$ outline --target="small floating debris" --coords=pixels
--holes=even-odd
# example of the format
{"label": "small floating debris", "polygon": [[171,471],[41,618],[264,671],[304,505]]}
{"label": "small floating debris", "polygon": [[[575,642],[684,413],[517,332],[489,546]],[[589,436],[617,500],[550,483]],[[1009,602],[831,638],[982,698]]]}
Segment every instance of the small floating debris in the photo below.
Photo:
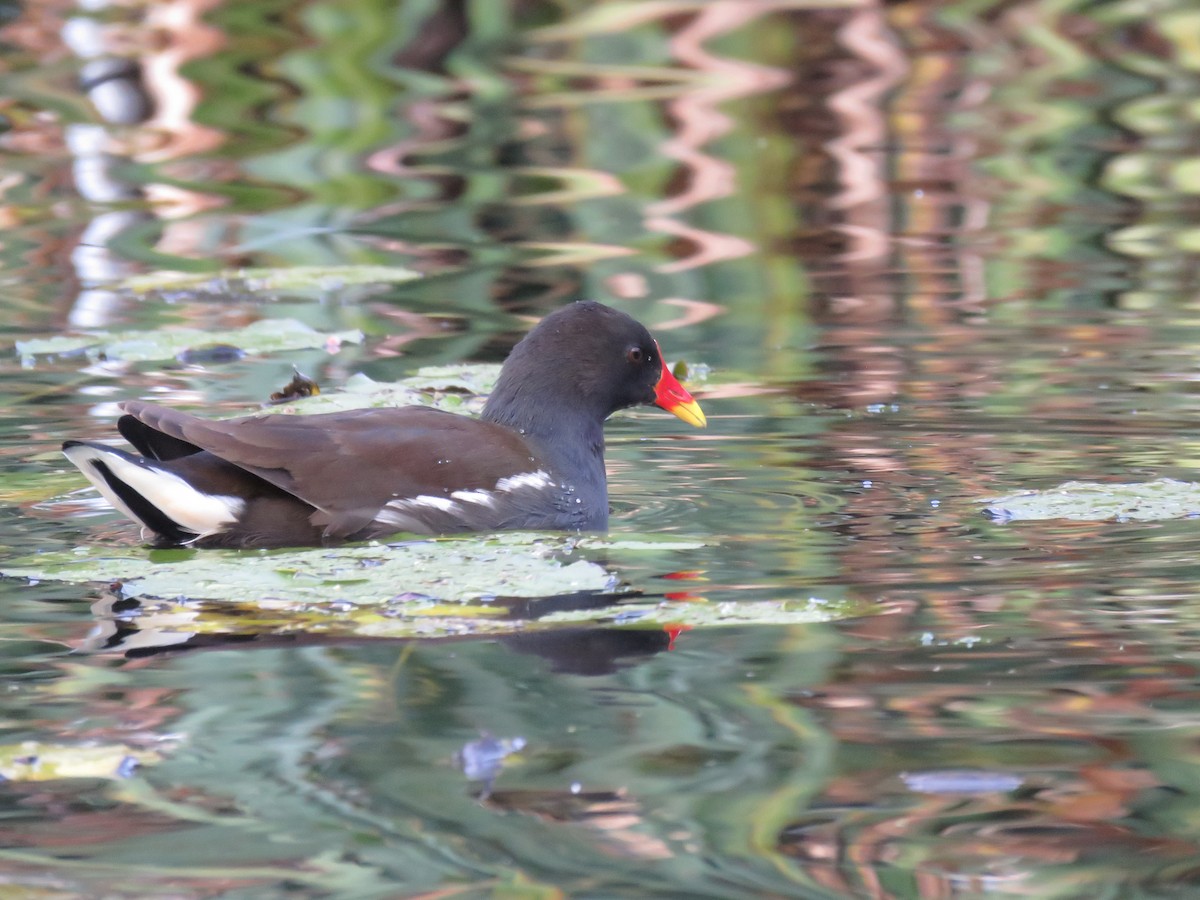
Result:
{"label": "small floating debris", "polygon": [[293,376],[290,382],[280,390],[270,394],[269,403],[274,405],[319,395],[320,389],[316,381],[302,373],[297,369],[293,368]]}
{"label": "small floating debris", "polygon": [[900,777],[911,791],[929,794],[966,794],[1005,793],[1013,791],[1020,787],[1025,781],[1022,777],[1009,773],[984,770],[935,770],[911,773],[902,773]]}
{"label": "small floating debris", "polygon": [[483,788],[479,799],[486,799],[490,796],[495,781],[503,767],[504,760],[509,756],[519,752],[527,745],[524,737],[497,738],[487,732],[482,732],[480,739],[466,743],[456,755],[456,762],[468,780],[482,782]]}

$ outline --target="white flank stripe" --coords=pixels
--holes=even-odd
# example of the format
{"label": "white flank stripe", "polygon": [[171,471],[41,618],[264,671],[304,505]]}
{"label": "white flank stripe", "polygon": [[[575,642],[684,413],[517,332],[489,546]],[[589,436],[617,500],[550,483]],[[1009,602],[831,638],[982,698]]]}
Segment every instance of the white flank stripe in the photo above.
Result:
{"label": "white flank stripe", "polygon": [[386,506],[391,507],[399,511],[411,510],[421,506],[437,509],[447,513],[456,511],[459,505],[453,500],[446,498],[429,495],[419,495],[415,497],[390,501]]}
{"label": "white flank stripe", "polygon": [[547,472],[541,470],[529,473],[523,473],[503,478],[496,483],[496,490],[510,492],[521,489],[544,489],[553,486],[553,481]]}
{"label": "white flank stripe", "polygon": [[495,506],[494,494],[490,491],[482,490],[459,490],[452,493],[450,497],[463,502],[484,505],[490,508]]}
{"label": "white flank stripe", "polygon": [[381,508],[373,519],[380,524],[403,528],[412,528],[415,521],[420,522],[419,518],[414,519],[422,508],[435,509],[450,514],[458,512],[462,509],[454,500],[430,495],[419,495],[415,497],[391,500]]}
{"label": "white flank stripe", "polygon": [[413,527],[414,521],[420,521],[421,509],[436,510],[451,515],[464,514],[463,503],[495,510],[499,493],[510,494],[517,491],[542,490],[554,487],[554,481],[547,472],[540,470],[535,472],[522,473],[500,479],[493,490],[476,489],[455,491],[446,497],[425,494],[409,498],[397,498],[386,503],[375,516],[375,521],[381,524],[403,528]]}
{"label": "white flank stripe", "polygon": [[397,527],[403,527],[406,522],[411,520],[407,519],[397,510],[388,508],[386,505],[374,516],[374,521],[383,525],[387,525]]}

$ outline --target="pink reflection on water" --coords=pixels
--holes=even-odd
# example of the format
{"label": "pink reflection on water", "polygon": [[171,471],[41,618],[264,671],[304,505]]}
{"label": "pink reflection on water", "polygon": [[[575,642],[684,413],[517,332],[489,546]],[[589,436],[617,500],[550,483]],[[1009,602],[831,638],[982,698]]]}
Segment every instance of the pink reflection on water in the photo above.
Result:
{"label": "pink reflection on water", "polygon": [[177,0],[149,5],[144,28],[156,39],[158,46],[140,56],[144,83],[154,103],[154,113],[144,124],[146,129],[157,133],[161,143],[140,153],[141,160],[154,162],[213,151],[225,141],[225,135],[220,131],[195,122],[195,111],[202,98],[197,86],[181,74],[181,69],[190,61],[211,57],[225,46],[225,38],[222,32],[205,24],[204,18],[212,10],[222,5],[222,0]]}
{"label": "pink reflection on water", "polygon": [[669,44],[677,61],[709,76],[695,83],[666,104],[678,125],[675,136],[660,146],[663,154],[680,162],[689,172],[688,186],[678,194],[647,206],[647,228],[686,239],[695,249],[685,257],[658,267],[662,272],[676,272],[748,255],[758,249],[751,241],[685,224],[672,217],[707,202],[729,196],[737,191],[736,171],[732,164],[708,154],[701,148],[733,129],[733,121],[718,109],[722,103],[781,88],[789,79],[787,73],[771,67],[715,55],[705,47],[705,42],[733,31],[765,15],[779,10],[779,3],[744,0],[720,0],[702,8],[689,23],[671,37]]}
{"label": "pink reflection on water", "polygon": [[[882,169],[883,147],[890,136],[883,110],[883,102],[887,93],[900,83],[909,70],[906,56],[895,41],[883,16],[878,10],[867,9],[856,12],[838,32],[839,42],[857,58],[871,67],[871,74],[853,82],[829,97],[828,106],[837,116],[842,127],[836,137],[826,143],[825,148],[838,165],[841,189],[828,203],[832,209],[845,209],[870,203],[887,202],[888,185]],[[881,249],[886,252],[886,235],[880,235],[884,245]],[[861,240],[864,236],[860,229],[856,234]],[[867,244],[880,244],[868,239]]]}

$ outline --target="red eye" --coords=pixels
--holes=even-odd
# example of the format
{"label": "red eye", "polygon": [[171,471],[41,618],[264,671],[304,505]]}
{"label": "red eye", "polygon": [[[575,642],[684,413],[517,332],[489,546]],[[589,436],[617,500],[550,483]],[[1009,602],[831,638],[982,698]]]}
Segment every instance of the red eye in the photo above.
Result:
{"label": "red eye", "polygon": [[640,364],[644,358],[644,351],[639,347],[635,346],[628,349],[626,355],[627,361],[633,364]]}

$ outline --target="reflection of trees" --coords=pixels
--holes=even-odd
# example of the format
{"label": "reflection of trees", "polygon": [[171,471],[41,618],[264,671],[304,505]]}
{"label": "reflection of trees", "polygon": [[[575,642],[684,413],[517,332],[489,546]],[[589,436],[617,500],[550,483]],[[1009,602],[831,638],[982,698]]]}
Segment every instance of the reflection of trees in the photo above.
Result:
{"label": "reflection of trees", "polygon": [[[624,18],[549,9],[538,2],[410,4],[357,0],[344,15],[318,2],[304,18],[199,0],[120,10],[110,22],[83,15],[40,30],[29,15],[7,25],[5,36],[45,58],[62,57],[62,35],[70,35],[89,89],[107,118],[89,172],[140,165],[108,180],[160,224],[101,222],[82,247],[123,247],[102,265],[94,248],[77,253],[89,281],[108,279],[135,255],[152,264],[179,257],[195,264],[327,262],[358,255],[488,278],[463,283],[508,307],[543,309],[582,292],[602,299],[668,297],[776,312],[810,307],[831,324],[910,322],[913,309],[931,326],[979,316],[984,296],[1073,296],[1072,264],[1118,265],[1079,240],[1060,251],[1062,227],[1085,228],[1145,261],[1145,276],[1164,286],[1185,273],[1152,249],[1187,210],[1154,188],[1164,178],[1187,179],[1148,104],[1123,99],[1177,73],[1171,14],[1156,25],[1133,21],[1125,6],[1096,21],[1027,4],[1003,4],[957,23],[934,3],[859,4],[820,9],[779,0],[644,5]],[[1132,205],[1090,188],[1099,170],[1107,187],[1155,207],[1138,222]],[[17,118],[8,145],[33,147],[39,125]],[[1131,131],[1147,150],[1103,164]],[[1075,142],[1080,154],[1066,163],[1050,157],[1050,142]],[[1100,221],[1086,221],[1071,206],[1084,201],[1101,209]],[[1096,132],[1097,114],[1111,111],[1123,127]],[[1080,86],[1093,83],[1110,90],[1094,102]],[[894,378],[878,357],[862,371]],[[1169,98],[1185,96],[1186,80],[1176,79]],[[798,258],[810,283],[795,278]]]}
{"label": "reflection of trees", "polygon": [[[606,22],[594,29],[585,15],[520,35],[494,71],[449,81],[462,92],[435,106],[460,125],[453,138],[443,133],[430,143],[406,143],[407,159],[396,153],[393,170],[429,178],[458,177],[453,197],[473,215],[469,225],[492,246],[510,248],[494,278],[494,298],[510,308],[545,308],[581,294],[610,299],[673,294],[671,274],[746,255],[754,249],[746,239],[711,228],[704,205],[737,194],[737,175],[730,162],[705,149],[732,127],[718,105],[779,86],[783,75],[776,69],[711,52],[704,43],[739,30],[779,8],[773,3],[714,3],[678,14],[662,7],[635,18],[672,58],[670,66],[606,58],[590,49],[591,41],[622,43],[632,23]],[[422,219],[443,217],[442,207],[418,200],[389,208],[386,222],[376,216],[373,227],[407,236],[420,229]],[[481,38],[469,34],[437,67],[455,73]],[[680,297],[707,300],[686,286]],[[435,67],[424,55],[421,65]]]}
{"label": "reflection of trees", "polygon": [[[209,199],[176,186],[142,184],[126,175],[132,164],[179,159],[213,150],[221,142],[221,134],[194,121],[198,94],[193,85],[180,76],[180,68],[189,61],[216,51],[222,43],[218,33],[202,25],[200,18],[214,0],[199,0],[149,6],[143,19],[117,18],[75,13],[59,20],[40,7],[37,15],[42,27],[32,27],[32,19],[19,19],[5,28],[5,37],[26,51],[47,58],[61,57],[65,48],[78,60],[77,85],[100,122],[74,121],[63,123],[61,132],[44,150],[71,157],[74,192],[99,210],[85,222],[70,252],[70,264],[81,288],[71,304],[70,323],[80,328],[106,325],[124,304],[110,285],[133,270],[129,260],[112,251],[112,245],[124,234],[150,221],[149,204],[158,218],[189,216],[214,204]],[[26,147],[37,132],[22,128],[11,139]]]}

